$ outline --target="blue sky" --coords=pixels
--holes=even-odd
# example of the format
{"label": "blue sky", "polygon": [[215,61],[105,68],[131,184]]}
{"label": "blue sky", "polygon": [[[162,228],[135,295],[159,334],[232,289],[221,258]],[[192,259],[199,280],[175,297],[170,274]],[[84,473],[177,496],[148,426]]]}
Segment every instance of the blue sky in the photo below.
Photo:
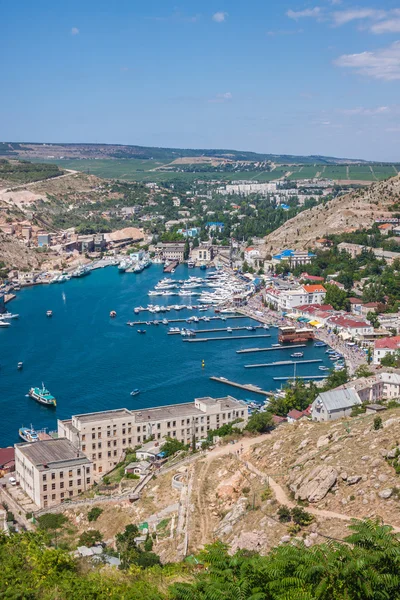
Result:
{"label": "blue sky", "polygon": [[94,142],[194,148],[229,148],[274,153],[315,154],[400,162],[400,1],[385,0],[350,2],[346,0],[280,0],[184,0],[179,3],[168,0],[139,0],[22,1],[3,4],[0,43],[0,136],[3,141],[70,142]]}

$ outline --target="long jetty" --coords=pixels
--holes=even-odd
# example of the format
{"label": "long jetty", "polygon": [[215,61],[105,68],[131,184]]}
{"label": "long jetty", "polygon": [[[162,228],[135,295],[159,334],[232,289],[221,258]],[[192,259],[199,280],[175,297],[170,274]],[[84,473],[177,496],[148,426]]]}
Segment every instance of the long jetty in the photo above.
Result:
{"label": "long jetty", "polygon": [[172,261],[169,265],[165,266],[164,265],[163,272],[165,273],[169,273],[171,272],[178,266],[179,262],[180,261]]}
{"label": "long jetty", "polygon": [[[156,323],[159,324],[163,324],[161,320],[166,319],[168,322],[168,324],[173,323],[181,323],[185,322],[189,324],[193,324],[202,322],[209,322],[205,321],[200,317],[198,322],[192,321],[187,318],[175,319],[170,319],[165,316],[165,312],[160,315],[163,319],[148,321],[150,320],[142,321],[132,321],[133,325],[145,325],[149,322],[152,324]],[[216,320],[221,320],[223,321],[231,319],[241,319],[247,317],[239,316],[229,316],[225,317],[219,316],[215,316],[213,317],[208,317],[209,321]],[[156,313],[159,314],[161,313]]]}
{"label": "long jetty", "polygon": [[312,359],[314,360],[292,361],[278,361],[270,363],[260,364],[255,364],[245,365],[245,368],[255,368],[272,367],[276,367],[288,365],[297,365],[315,363],[322,362],[322,359]]}
{"label": "long jetty", "polygon": [[306,347],[306,344],[297,344],[299,345],[283,346],[279,346],[264,348],[251,348],[247,349],[237,350],[236,353],[240,354],[244,353],[263,352],[267,351],[284,350],[290,350],[294,348],[299,348]]}
{"label": "long jetty", "polygon": [[212,341],[235,340],[247,339],[252,338],[263,338],[272,337],[268,334],[262,335],[255,334],[257,335],[249,336],[227,336],[207,338],[187,339],[182,340],[185,342],[192,343],[207,342]]}
{"label": "long jetty", "polygon": [[[207,329],[199,329],[193,330],[196,334],[199,333],[222,332],[224,332],[228,331],[228,328],[217,328],[209,329],[211,328]],[[230,328],[232,332],[233,331],[240,331],[247,330],[248,328],[244,326],[240,327],[234,327]],[[170,331],[169,330],[168,335],[179,335],[181,331]],[[263,326],[252,326],[256,329],[263,329]],[[196,323],[190,322],[190,326]]]}
{"label": "long jetty", "polygon": [[222,377],[211,376],[210,379],[211,380],[244,390],[265,396],[273,396],[274,394],[270,392],[263,390],[258,386],[251,384],[241,384],[227,379]]}
{"label": "long jetty", "polygon": [[312,379],[326,379],[328,375],[324,375],[318,376],[320,375],[308,376],[297,376],[296,374],[296,377],[291,376],[283,377],[273,377],[273,380],[276,381],[292,380],[299,379],[311,380]]}

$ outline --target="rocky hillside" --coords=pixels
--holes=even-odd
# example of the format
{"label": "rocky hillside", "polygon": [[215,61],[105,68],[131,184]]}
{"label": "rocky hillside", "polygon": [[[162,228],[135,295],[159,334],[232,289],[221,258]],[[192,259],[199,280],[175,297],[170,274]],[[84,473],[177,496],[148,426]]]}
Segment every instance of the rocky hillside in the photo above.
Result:
{"label": "rocky hillside", "polygon": [[313,247],[316,239],[372,225],[376,218],[394,215],[389,212],[389,207],[400,199],[400,177],[397,176],[386,181],[375,183],[371,186],[334,199],[324,205],[322,204],[305,211],[288,221],[278,229],[265,238],[264,254],[268,255],[288,247],[295,249],[305,249]]}
{"label": "rocky hillside", "polygon": [[13,268],[30,270],[38,267],[40,263],[38,255],[32,250],[26,247],[24,244],[13,237],[0,232],[0,263],[3,263],[9,269]]}
{"label": "rocky hillside", "polygon": [[[322,543],[328,538],[343,539],[348,533],[348,526],[353,518],[378,518],[400,531],[400,480],[393,465],[400,439],[400,409],[390,409],[382,415],[383,427],[375,432],[373,427],[374,415],[365,415],[332,423],[321,424],[308,421],[281,425],[270,434],[256,438],[242,438],[236,443],[219,447],[208,453],[188,458],[187,462],[156,476],[144,489],[140,500],[132,504],[126,499],[101,503],[103,512],[95,525],[111,545],[116,534],[128,524],[146,522],[155,534],[154,550],[161,555],[163,561],[181,560],[186,551],[190,554],[216,539],[222,540],[234,550],[244,548],[265,554],[277,544],[290,543],[295,539],[303,540],[307,546]],[[278,510],[284,505],[290,508],[302,506],[312,517],[312,523],[295,529],[292,522],[281,522]],[[65,507],[65,513],[76,530],[75,537],[88,527],[87,513],[91,505],[79,508]],[[120,485],[121,490],[133,483],[128,480]]]}

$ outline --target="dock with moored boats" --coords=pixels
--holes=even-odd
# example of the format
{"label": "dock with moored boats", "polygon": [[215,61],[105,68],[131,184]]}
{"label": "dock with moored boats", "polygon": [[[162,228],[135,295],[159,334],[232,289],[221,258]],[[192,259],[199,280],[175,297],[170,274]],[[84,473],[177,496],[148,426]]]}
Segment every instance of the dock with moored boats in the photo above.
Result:
{"label": "dock with moored boats", "polygon": [[[199,317],[199,321],[194,321],[189,318],[173,319],[167,319],[164,316],[163,319],[150,321],[137,321],[129,322],[135,325],[147,325],[148,323],[153,324],[164,324],[161,322],[165,319],[168,321],[168,324],[177,323],[182,323],[187,322],[185,323],[192,324],[202,322],[207,322],[215,320],[222,320],[224,321],[230,319],[237,319],[246,318],[241,316],[232,315],[230,316],[217,316],[207,317],[210,321],[204,321],[204,318]],[[296,346],[291,346],[294,347]]]}
{"label": "dock with moored boats", "polygon": [[275,395],[271,392],[263,390],[258,386],[251,384],[241,384],[227,379],[223,377],[211,376],[210,380],[225,384],[229,386],[235,387],[246,391],[258,394],[265,396],[272,396]]}
{"label": "dock with moored boats", "polygon": [[186,339],[182,340],[185,342],[191,343],[206,342],[213,341],[236,340],[240,340],[254,338],[268,338],[272,336],[268,334],[257,334],[255,335],[239,336],[235,336],[229,335],[231,336],[214,337],[208,338]]}
{"label": "dock with moored boats", "polygon": [[[221,328],[199,329],[195,329],[193,330],[196,334],[205,333],[219,332],[236,331],[242,331],[249,330],[247,326],[243,326],[239,327]],[[179,331],[170,331],[169,330],[168,335],[176,335],[180,333]],[[263,326],[253,326],[255,330],[259,329],[263,329]],[[188,324],[193,325],[193,321]],[[228,336],[231,337],[233,336]]]}

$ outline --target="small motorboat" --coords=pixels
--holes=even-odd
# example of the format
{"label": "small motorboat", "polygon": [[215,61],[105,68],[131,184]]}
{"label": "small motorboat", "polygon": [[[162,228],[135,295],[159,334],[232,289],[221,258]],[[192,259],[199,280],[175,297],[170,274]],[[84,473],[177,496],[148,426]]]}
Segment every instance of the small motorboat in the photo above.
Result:
{"label": "small motorboat", "polygon": [[52,310],[48,310],[46,313],[47,318],[48,317],[52,317],[53,314]]}
{"label": "small motorboat", "polygon": [[11,325],[9,324],[11,323],[7,322],[0,320],[0,327],[8,327]]}
{"label": "small motorboat", "polygon": [[281,347],[281,344],[277,343],[276,344],[272,344],[271,348],[272,347]]}
{"label": "small motorboat", "polygon": [[17,367],[18,370],[21,370],[23,367],[23,362],[18,362]]}
{"label": "small motorboat", "polygon": [[111,318],[115,318],[117,315],[116,311],[112,310],[111,312],[110,310],[110,316]]}
{"label": "small motorboat", "polygon": [[227,330],[228,333],[232,333],[232,328],[230,327],[228,327]]}
{"label": "small motorboat", "polygon": [[304,356],[304,353],[302,352],[296,352],[292,354],[291,353],[291,357],[296,358],[300,358]]}
{"label": "small motorboat", "polygon": [[136,388],[136,389],[133,390],[130,394],[131,396],[135,396],[139,394],[140,392],[140,390]]}
{"label": "small motorboat", "polygon": [[22,439],[26,442],[31,443],[39,441],[39,438],[37,433],[33,428],[31,424],[31,428],[23,427],[22,426],[19,430],[19,437]]}
{"label": "small motorboat", "polygon": [[314,346],[317,347],[326,347],[327,344],[321,341],[319,341],[315,343]]}
{"label": "small motorboat", "polygon": [[145,334],[146,332],[146,330],[140,329],[139,330],[138,328],[137,333],[141,334]]}
{"label": "small motorboat", "polygon": [[319,368],[318,366],[319,370],[324,371],[330,371],[330,368],[325,366],[319,366]]}

